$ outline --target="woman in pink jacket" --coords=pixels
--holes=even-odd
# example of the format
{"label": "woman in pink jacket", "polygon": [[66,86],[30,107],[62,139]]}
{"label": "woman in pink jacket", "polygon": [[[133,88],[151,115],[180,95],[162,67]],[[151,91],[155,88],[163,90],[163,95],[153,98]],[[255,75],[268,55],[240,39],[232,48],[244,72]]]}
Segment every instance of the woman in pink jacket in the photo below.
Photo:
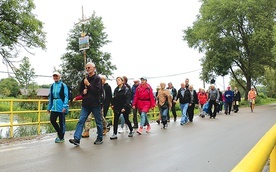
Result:
{"label": "woman in pink jacket", "polygon": [[138,130],[137,131],[138,134],[142,134],[143,130],[143,127],[146,123],[147,129],[146,127],[146,132],[149,132],[151,128],[149,123],[148,121],[147,114],[149,111],[149,110],[154,108],[155,106],[155,100],[151,86],[147,83],[147,78],[145,77],[143,77],[139,79],[141,79],[141,83],[136,89],[136,91],[134,97],[132,107],[133,105],[133,109],[138,108],[139,112],[141,113],[141,117],[140,126]]}

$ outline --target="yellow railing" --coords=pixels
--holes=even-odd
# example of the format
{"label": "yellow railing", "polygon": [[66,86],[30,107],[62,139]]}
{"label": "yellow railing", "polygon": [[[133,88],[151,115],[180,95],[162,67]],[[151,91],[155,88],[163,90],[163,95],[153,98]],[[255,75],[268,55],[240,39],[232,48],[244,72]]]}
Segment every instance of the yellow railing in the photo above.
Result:
{"label": "yellow railing", "polygon": [[[42,106],[41,106],[43,103],[48,104],[48,100],[42,99],[0,99],[0,104],[4,104],[4,102],[5,102],[10,105],[6,105],[4,106],[9,106],[9,111],[2,111],[1,110],[0,115],[5,114],[9,115],[9,121],[11,122],[4,124],[0,124],[0,128],[3,127],[8,127],[10,128],[9,132],[9,137],[13,137],[14,133],[14,126],[20,126],[33,125],[37,125],[37,134],[40,135],[41,133],[41,125],[44,124],[49,124],[50,122],[49,120],[45,121],[42,121],[41,118],[41,114],[43,113],[47,113],[47,111],[42,109]],[[37,121],[33,122],[15,123],[14,122],[14,115],[30,114],[31,113],[37,113]],[[37,103],[37,107],[36,110],[15,110],[15,102],[18,102]],[[155,120],[158,113],[155,108],[154,111],[147,114],[154,116]],[[80,112],[81,109],[75,109],[69,108],[69,111],[72,112]],[[79,120],[77,119],[66,119],[66,122],[76,122]],[[113,122],[114,118],[113,113],[112,111],[112,115],[107,117],[107,119],[112,119]],[[91,119],[94,120],[94,118]]]}
{"label": "yellow railing", "polygon": [[276,172],[276,123],[259,141],[251,150],[239,163],[232,171],[233,172],[257,172],[262,171],[269,158],[270,158],[270,162],[269,169],[270,167],[270,172]]}

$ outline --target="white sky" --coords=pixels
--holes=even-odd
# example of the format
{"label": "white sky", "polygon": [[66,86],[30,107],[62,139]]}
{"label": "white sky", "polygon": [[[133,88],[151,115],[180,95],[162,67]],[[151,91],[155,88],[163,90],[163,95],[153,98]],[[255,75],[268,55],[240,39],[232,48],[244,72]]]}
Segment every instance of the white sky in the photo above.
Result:
{"label": "white sky", "polygon": [[[69,32],[82,16],[81,8],[83,5],[85,17],[90,17],[95,10],[96,15],[101,17],[106,28],[105,31],[108,35],[108,40],[113,41],[104,47],[104,51],[111,53],[112,60],[112,64],[116,65],[117,69],[114,73],[114,77],[125,75],[130,78],[138,78],[142,76],[151,77],[162,76],[171,76],[152,79],[148,79],[148,83],[155,89],[161,81],[166,83],[171,82],[178,89],[185,78],[189,78],[195,89],[203,86],[203,82],[199,79],[199,75],[201,68],[199,60],[203,55],[198,53],[198,51],[188,47],[186,42],[183,41],[183,30],[192,25],[196,18],[201,4],[196,0],[175,0],[171,1],[165,0],[139,0],[134,1],[126,0],[60,0],[56,1],[34,0],[36,7],[34,12],[37,16],[44,24],[44,30],[47,34],[46,40],[47,50],[45,51],[38,49],[32,50],[36,55],[27,54],[22,50],[21,58],[28,56],[36,74],[50,76],[53,71],[54,67],[58,68],[61,62],[60,57],[65,53],[65,49],[67,45],[66,41]],[[39,84],[49,84],[53,82],[51,77],[39,77],[34,80]],[[222,78],[217,78],[218,87],[222,88],[223,84]],[[115,87],[115,80],[109,82],[113,90]],[[1,71],[6,70],[4,65],[0,63]],[[5,78],[8,74],[0,74],[0,78]],[[181,75],[173,76],[175,74],[183,74]],[[131,79],[128,83],[132,85]]]}

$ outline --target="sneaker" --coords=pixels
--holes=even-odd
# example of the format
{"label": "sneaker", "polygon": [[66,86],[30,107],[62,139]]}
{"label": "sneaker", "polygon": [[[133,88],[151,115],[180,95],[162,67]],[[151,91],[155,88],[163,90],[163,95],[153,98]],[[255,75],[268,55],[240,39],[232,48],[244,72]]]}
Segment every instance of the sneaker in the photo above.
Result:
{"label": "sneaker", "polygon": [[55,143],[63,143],[64,141],[64,139],[61,139],[57,137],[55,140]]}
{"label": "sneaker", "polygon": [[89,136],[89,131],[84,131],[82,135],[82,138],[88,138]]}
{"label": "sneaker", "polygon": [[136,132],[141,135],[143,131],[143,128],[141,126]]}
{"label": "sneaker", "polygon": [[128,127],[129,126],[125,125],[124,129],[127,133],[128,129]]}
{"label": "sneaker", "polygon": [[146,132],[150,132],[151,128],[149,124],[148,123],[146,130]]}
{"label": "sneaker", "polygon": [[112,140],[117,139],[117,135],[113,134],[110,138]]}
{"label": "sneaker", "polygon": [[124,132],[123,128],[120,127],[118,130],[118,133],[123,133]]}
{"label": "sneaker", "polygon": [[95,145],[99,145],[103,143],[103,139],[99,138],[98,137],[94,143]]}
{"label": "sneaker", "polygon": [[69,141],[70,143],[76,145],[77,147],[80,143],[80,141],[76,139],[69,139]]}
{"label": "sneaker", "polygon": [[131,132],[128,134],[128,137],[133,137],[133,131],[129,131]]}
{"label": "sneaker", "polygon": [[156,120],[156,121],[158,124],[159,126],[160,124],[160,120]]}

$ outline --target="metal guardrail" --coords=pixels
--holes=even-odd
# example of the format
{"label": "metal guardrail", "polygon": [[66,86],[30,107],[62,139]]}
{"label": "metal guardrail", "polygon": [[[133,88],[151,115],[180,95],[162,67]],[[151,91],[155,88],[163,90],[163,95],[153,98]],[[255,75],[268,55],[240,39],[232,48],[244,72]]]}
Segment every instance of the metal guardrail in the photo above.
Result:
{"label": "metal guardrail", "polygon": [[276,123],[259,141],[249,152],[237,165],[231,172],[258,172],[262,171],[268,159],[270,159],[269,163],[270,165],[269,166],[270,172],[276,172]]}
{"label": "metal guardrail", "polygon": [[[8,114],[9,116],[9,121],[11,122],[4,124],[0,124],[0,128],[3,127],[8,127],[10,128],[9,132],[9,137],[12,138],[14,134],[14,126],[21,126],[32,125],[36,125],[38,126],[37,130],[37,134],[40,135],[41,133],[41,125],[44,124],[50,124],[50,122],[49,120],[45,121],[42,121],[41,118],[41,114],[43,113],[47,113],[47,110],[43,110],[42,108],[42,104],[44,103],[48,103],[48,100],[44,99],[0,99],[0,104],[1,102],[5,102],[9,103],[9,111],[1,111],[0,114]],[[33,122],[15,123],[14,122],[14,115],[29,114],[31,113],[37,113],[37,121]],[[37,107],[36,110],[15,110],[14,102],[22,102],[33,103],[37,103]],[[158,113],[159,114],[160,113],[156,111],[156,107],[153,112],[149,112],[148,114],[153,115],[155,119]],[[69,112],[79,112],[82,110],[80,109],[73,109],[69,108]],[[66,122],[76,122],[79,120],[77,119],[66,119]],[[112,119],[113,122],[114,120],[114,115],[112,110],[112,115],[107,117],[107,119]],[[94,120],[94,118],[91,119]]]}

